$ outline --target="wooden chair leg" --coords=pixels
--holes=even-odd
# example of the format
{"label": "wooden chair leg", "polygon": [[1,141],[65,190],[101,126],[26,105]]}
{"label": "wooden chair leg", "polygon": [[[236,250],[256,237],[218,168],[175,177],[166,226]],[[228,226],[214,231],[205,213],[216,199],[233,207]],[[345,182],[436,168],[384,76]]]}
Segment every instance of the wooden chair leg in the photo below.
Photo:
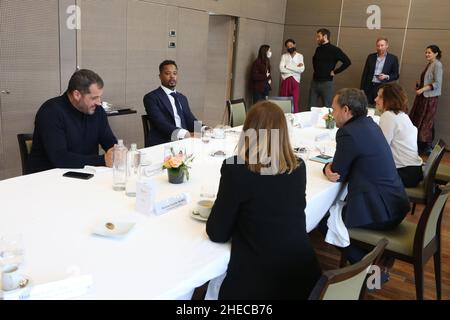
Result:
{"label": "wooden chair leg", "polygon": [[436,286],[437,300],[441,300],[441,264],[440,249],[438,249],[436,253],[434,255],[434,262],[435,276]]}
{"label": "wooden chair leg", "polygon": [[424,268],[422,262],[423,261],[416,261],[414,265],[415,284],[416,288],[416,299],[419,300],[423,300],[423,296],[424,274]]}
{"label": "wooden chair leg", "polygon": [[204,300],[206,295],[209,283],[209,281],[203,285],[195,289],[192,297],[191,300]]}
{"label": "wooden chair leg", "polygon": [[346,266],[347,264],[347,260],[346,255],[344,251],[345,250],[341,250],[340,259],[339,268],[342,268]]}
{"label": "wooden chair leg", "polygon": [[411,215],[414,215],[416,207],[416,203],[413,203],[412,210],[411,211]]}

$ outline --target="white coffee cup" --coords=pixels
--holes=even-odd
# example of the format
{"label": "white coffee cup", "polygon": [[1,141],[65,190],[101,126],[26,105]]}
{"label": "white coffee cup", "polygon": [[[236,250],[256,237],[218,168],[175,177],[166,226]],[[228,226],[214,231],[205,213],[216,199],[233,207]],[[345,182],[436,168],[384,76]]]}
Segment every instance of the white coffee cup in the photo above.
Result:
{"label": "white coffee cup", "polygon": [[214,201],[210,200],[202,200],[198,202],[197,201],[197,205],[194,211],[195,214],[198,214],[202,217],[206,219],[208,218],[211,212],[212,208],[214,204]]}
{"label": "white coffee cup", "polygon": [[2,290],[5,291],[11,291],[19,288],[23,282],[24,278],[22,274],[20,274],[19,269],[17,265],[6,265],[2,270]]}

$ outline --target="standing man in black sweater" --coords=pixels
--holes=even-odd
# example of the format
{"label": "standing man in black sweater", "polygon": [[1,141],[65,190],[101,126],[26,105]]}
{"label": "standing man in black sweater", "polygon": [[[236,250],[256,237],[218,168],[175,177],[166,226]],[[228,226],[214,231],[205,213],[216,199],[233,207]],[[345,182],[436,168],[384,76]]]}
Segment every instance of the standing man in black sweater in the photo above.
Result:
{"label": "standing man in black sweater", "polygon": [[[32,148],[29,163],[30,172],[37,172],[55,168],[82,168],[86,165],[112,167],[113,153],[113,147],[117,140],[111,130],[104,109],[100,106],[104,83],[102,79],[93,71],[82,69],[74,73],[69,82],[68,89],[63,95],[49,100],[42,105],[36,116]],[[99,143],[105,151],[106,155],[98,155]]]}
{"label": "standing man in black sweater", "polygon": [[[333,77],[337,74],[341,73],[351,65],[351,61],[345,53],[339,48],[330,43],[330,31],[327,29],[318,29],[316,37],[318,46],[313,57],[313,65],[314,73],[310,88],[309,103],[309,107],[318,107],[318,100],[321,96],[323,101],[323,106],[331,108],[333,95]],[[340,67],[336,68],[336,65],[339,60],[342,63]]]}

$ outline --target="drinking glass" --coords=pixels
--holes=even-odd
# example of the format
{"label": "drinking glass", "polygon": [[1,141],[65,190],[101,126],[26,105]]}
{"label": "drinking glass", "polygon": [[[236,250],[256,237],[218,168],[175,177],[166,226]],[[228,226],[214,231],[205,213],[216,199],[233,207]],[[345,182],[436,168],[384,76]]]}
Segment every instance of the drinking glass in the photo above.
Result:
{"label": "drinking glass", "polygon": [[211,138],[213,134],[212,131],[212,129],[208,127],[204,127],[201,132],[202,134],[201,138],[203,143],[209,143]]}
{"label": "drinking glass", "polygon": [[200,197],[201,199],[205,199],[214,200],[216,197],[216,190],[217,192],[216,186],[212,185],[214,184],[205,183],[201,185],[200,193]]}
{"label": "drinking glass", "polygon": [[310,152],[308,148],[306,147],[302,147],[298,149],[297,153],[299,157],[303,160],[306,164],[309,159],[309,154]]}
{"label": "drinking glass", "polygon": [[23,262],[24,248],[22,235],[18,234],[14,235],[0,235],[0,266],[13,265],[19,265]]}

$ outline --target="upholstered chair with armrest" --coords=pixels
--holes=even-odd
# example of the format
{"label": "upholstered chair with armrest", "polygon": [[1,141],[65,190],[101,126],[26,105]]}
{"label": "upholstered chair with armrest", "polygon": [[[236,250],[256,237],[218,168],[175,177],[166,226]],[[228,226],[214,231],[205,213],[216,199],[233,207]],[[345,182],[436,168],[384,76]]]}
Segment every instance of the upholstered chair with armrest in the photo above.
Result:
{"label": "upholstered chair with armrest", "polygon": [[[441,300],[441,222],[446,202],[450,192],[450,183],[445,186],[443,185],[436,187],[437,191],[432,195],[432,200],[428,202],[417,224],[410,222],[405,219],[397,228],[387,231],[383,231],[354,228],[349,229],[350,241],[356,245],[365,248],[370,249],[377,244],[380,239],[387,239],[389,242],[384,252],[385,257],[398,259],[414,265],[414,269],[416,292],[416,299],[422,300],[423,296],[424,266],[432,256],[434,259],[434,263],[437,299]],[[341,263],[346,260],[342,256]]]}
{"label": "upholstered chair with armrest", "polygon": [[340,269],[327,271],[323,274],[310,294],[309,300],[358,300],[364,298],[366,287],[366,281],[369,269],[372,265],[377,263],[388,243],[387,239],[381,239],[377,244],[373,250],[357,263]]}

